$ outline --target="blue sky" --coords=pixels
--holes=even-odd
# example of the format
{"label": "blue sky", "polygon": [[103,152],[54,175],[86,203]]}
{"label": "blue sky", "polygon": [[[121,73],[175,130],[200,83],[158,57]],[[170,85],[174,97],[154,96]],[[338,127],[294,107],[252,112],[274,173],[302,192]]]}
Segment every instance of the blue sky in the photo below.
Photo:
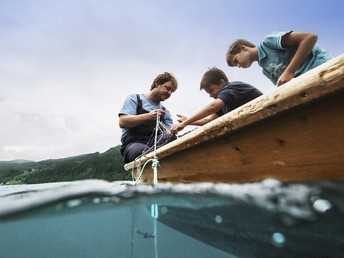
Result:
{"label": "blue sky", "polygon": [[147,93],[155,76],[165,71],[173,73],[179,81],[179,88],[164,104],[174,116],[179,113],[189,116],[212,100],[205,93],[198,90],[200,79],[209,67],[215,66],[225,71],[231,81],[238,80],[250,83],[265,92],[275,89],[272,83],[262,75],[261,69],[255,64],[249,69],[228,68],[225,62],[225,54],[231,42],[238,38],[245,38],[257,44],[267,34],[276,30],[288,30],[312,32],[317,33],[319,45],[337,56],[343,53],[344,1],[330,0],[321,3],[310,1],[253,1],[209,0],[205,1],[185,0],[164,1],[68,0],[0,0],[0,136],[0,160],[27,159],[36,161],[53,158],[60,158],[93,152],[102,152],[121,143],[117,115],[127,95],[133,93]]}

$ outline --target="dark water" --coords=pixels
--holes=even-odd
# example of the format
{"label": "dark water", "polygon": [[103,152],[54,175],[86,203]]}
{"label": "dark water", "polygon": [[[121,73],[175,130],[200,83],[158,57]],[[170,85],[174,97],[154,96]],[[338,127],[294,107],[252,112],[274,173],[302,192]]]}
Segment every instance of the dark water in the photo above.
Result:
{"label": "dark water", "polygon": [[96,180],[67,183],[21,186],[0,186],[0,257],[174,257],[338,257],[344,257],[344,181],[335,181],[288,183],[269,179],[261,182],[241,184],[215,184],[211,183],[185,184],[132,185],[128,182],[118,182],[110,183]]}

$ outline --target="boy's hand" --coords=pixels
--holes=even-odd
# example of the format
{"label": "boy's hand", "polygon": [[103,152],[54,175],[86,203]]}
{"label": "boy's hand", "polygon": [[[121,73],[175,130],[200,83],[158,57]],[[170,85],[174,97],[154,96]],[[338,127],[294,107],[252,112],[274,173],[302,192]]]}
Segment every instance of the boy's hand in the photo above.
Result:
{"label": "boy's hand", "polygon": [[183,124],[185,123],[181,123],[179,124],[173,125],[172,129],[170,130],[172,134],[176,134],[180,131],[184,129],[186,125]]}
{"label": "boy's hand", "polygon": [[187,119],[187,117],[179,114],[177,114],[177,118],[178,117],[180,118],[176,120],[181,123]]}
{"label": "boy's hand", "polygon": [[279,78],[277,82],[277,86],[280,86],[285,83],[291,80],[292,79],[293,79],[294,74],[289,72],[286,69],[286,72],[285,70]]}

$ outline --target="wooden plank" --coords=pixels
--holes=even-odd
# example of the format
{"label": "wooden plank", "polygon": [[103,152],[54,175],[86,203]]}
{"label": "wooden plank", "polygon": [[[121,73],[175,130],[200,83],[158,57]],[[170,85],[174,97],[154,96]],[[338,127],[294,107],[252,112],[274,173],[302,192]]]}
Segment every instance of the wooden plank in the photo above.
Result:
{"label": "wooden plank", "polygon": [[[217,182],[243,182],[259,180],[271,177],[289,181],[333,179],[344,179],[344,109],[342,104],[344,95],[343,93],[333,97],[326,103],[318,103],[281,116],[277,119],[273,119],[247,127],[232,134],[222,136],[218,139],[210,141],[204,143],[177,153],[163,160],[158,170],[159,182],[202,182],[206,181]],[[152,168],[146,168],[141,181],[146,183],[152,181]]]}
{"label": "wooden plank", "polygon": [[[276,169],[281,170],[278,174],[280,179],[289,180],[319,179],[328,167],[332,171],[343,170],[343,130],[343,104],[339,101],[343,98],[344,80],[344,54],[326,63],[274,90],[223,116],[185,136],[159,149],[157,153],[161,166],[159,170],[159,180],[166,180],[175,182],[188,181],[227,181],[234,182],[245,181],[249,178],[255,180],[276,175]],[[186,171],[196,167],[198,169],[198,173],[186,175]],[[148,172],[141,180],[148,183],[150,177]],[[141,162],[151,158],[153,154],[148,154]],[[129,169],[135,164],[129,163],[124,168]],[[342,176],[337,173],[329,176],[335,178]],[[337,159],[331,150],[333,149],[338,152]],[[289,176],[291,171],[295,171],[294,176]],[[245,173],[247,177],[241,177],[240,173]],[[304,171],[314,170],[318,171],[313,173]],[[319,160],[319,162],[311,162],[311,160]],[[215,174],[209,178],[210,172]],[[180,179],[181,174],[185,176]],[[336,106],[331,105],[336,102]],[[320,134],[324,138],[319,138]]]}

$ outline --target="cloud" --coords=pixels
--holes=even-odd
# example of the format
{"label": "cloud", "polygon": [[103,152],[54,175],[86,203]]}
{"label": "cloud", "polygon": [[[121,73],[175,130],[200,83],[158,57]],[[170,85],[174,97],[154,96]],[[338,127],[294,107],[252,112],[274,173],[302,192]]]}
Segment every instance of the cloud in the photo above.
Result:
{"label": "cloud", "polygon": [[[174,117],[178,113],[189,116],[211,101],[205,93],[199,90],[199,83],[203,74],[210,67],[216,66],[225,71],[230,80],[240,80],[252,84],[266,93],[274,88],[270,81],[263,76],[259,66],[253,65],[252,69],[246,70],[226,67],[225,53],[230,43],[237,38],[246,37],[257,44],[265,35],[273,30],[285,28],[302,31],[311,31],[316,28],[315,32],[324,36],[318,40],[324,42],[326,47],[333,48],[333,53],[342,53],[341,36],[320,25],[324,22],[309,15],[293,18],[289,14],[292,7],[282,5],[274,1],[272,5],[262,5],[253,1],[248,1],[254,8],[245,8],[245,16],[236,10],[243,5],[232,1],[178,1],[117,1],[105,0],[98,2],[85,0],[81,1],[21,1],[12,1],[0,1],[0,118],[2,122],[0,129],[0,160],[15,159],[19,158],[37,160],[63,157],[105,150],[120,143],[121,131],[119,127],[117,114],[128,94],[148,92],[153,79],[160,73],[167,71],[173,73],[179,81],[179,88],[164,104],[171,112]],[[337,21],[330,26],[334,32],[341,31],[339,14],[336,19],[329,17],[329,21]],[[272,24],[271,19],[261,19],[269,15],[279,17]],[[322,8],[313,4],[310,8],[316,13]],[[297,14],[309,13],[298,9]],[[283,6],[285,13],[278,12]]]}

